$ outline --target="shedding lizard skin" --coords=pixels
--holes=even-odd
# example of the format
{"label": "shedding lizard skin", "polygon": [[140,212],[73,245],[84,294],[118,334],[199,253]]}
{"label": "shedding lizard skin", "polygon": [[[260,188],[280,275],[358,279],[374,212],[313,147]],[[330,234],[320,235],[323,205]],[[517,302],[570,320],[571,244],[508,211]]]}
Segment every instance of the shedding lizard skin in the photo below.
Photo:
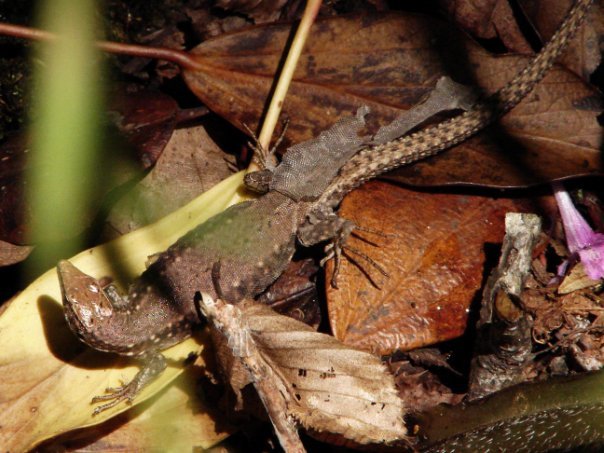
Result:
{"label": "shedding lizard skin", "polygon": [[[355,132],[363,127],[364,108],[356,116],[342,120],[314,140],[329,145],[319,159],[290,150],[268,180],[261,178],[267,192],[257,200],[238,204],[213,217],[181,238],[166,251],[155,256],[155,260],[131,286],[126,297],[121,297],[112,285],[103,289],[97,280],[83,273],[66,260],[57,264],[67,321],[72,331],[85,343],[95,349],[139,358],[146,364],[131,382],[94,398],[93,402],[108,401],[95,409],[95,414],[124,401],[131,401],[139,391],[165,369],[166,363],[161,351],[189,337],[192,327],[201,322],[195,306],[201,292],[232,303],[255,297],[269,286],[284,270],[292,257],[297,240],[305,246],[325,241],[335,241],[334,254],[338,257],[337,246],[352,229],[351,223],[336,216],[333,211],[344,195],[368,180],[390,170],[434,155],[467,139],[517,105],[543,77],[578,29],[593,0],[578,0],[555,35],[526,68],[504,87],[463,113],[437,125],[386,143],[370,146]],[[259,173],[266,177],[267,169]]]}

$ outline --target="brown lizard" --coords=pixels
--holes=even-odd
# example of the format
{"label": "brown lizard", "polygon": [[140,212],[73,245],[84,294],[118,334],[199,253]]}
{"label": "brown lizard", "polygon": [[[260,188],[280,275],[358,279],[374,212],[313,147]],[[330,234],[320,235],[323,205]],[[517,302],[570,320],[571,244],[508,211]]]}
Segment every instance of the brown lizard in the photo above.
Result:
{"label": "brown lizard", "polygon": [[332,240],[330,255],[339,258],[341,248],[354,225],[336,216],[333,211],[344,195],[367,180],[394,168],[434,155],[468,138],[515,106],[542,78],[579,27],[593,0],[578,0],[555,35],[534,59],[505,87],[473,106],[470,110],[442,123],[390,142],[368,146],[366,139],[356,136],[364,124],[365,109],[361,108],[356,116],[342,120],[313,140],[313,147],[320,147],[323,153],[304,153],[305,146],[296,145],[290,149],[279,166],[250,175],[247,183],[260,182],[266,193],[256,200],[235,205],[200,225],[180,239],[166,251],[155,256],[152,264],[129,288],[128,297],[122,298],[112,285],[103,289],[97,280],[83,273],[66,261],[59,262],[58,268],[67,322],[75,334],[93,349],[141,358],[146,364],[131,382],[94,398],[92,402],[109,401],[95,409],[95,414],[124,400],[130,401],[167,366],[161,351],[187,338],[193,326],[200,323],[195,304],[201,293],[233,303],[256,296],[267,288],[285,269],[294,251],[296,240],[306,245]]}

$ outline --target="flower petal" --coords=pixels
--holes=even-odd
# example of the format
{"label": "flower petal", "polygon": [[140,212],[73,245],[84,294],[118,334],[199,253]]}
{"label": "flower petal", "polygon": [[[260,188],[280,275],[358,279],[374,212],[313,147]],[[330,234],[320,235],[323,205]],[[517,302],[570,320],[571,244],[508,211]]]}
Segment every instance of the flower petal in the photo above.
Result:
{"label": "flower petal", "polygon": [[597,242],[599,234],[597,235],[575,207],[569,194],[560,183],[554,183],[554,193],[560,212],[565,231],[568,249],[572,254]]}

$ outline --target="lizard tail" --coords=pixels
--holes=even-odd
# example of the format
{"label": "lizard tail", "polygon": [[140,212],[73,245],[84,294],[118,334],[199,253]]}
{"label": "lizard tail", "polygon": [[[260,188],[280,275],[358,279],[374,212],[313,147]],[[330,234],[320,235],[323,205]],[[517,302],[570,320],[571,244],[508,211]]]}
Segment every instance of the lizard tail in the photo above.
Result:
{"label": "lizard tail", "polygon": [[568,13],[565,20],[551,39],[523,70],[518,73],[507,85],[476,104],[469,110],[448,120],[393,141],[364,149],[355,155],[341,170],[339,175],[325,191],[315,205],[320,210],[333,208],[340,202],[344,195],[368,180],[390,170],[434,155],[462,142],[516,106],[542,79],[571,40],[580,26],[594,0],[577,0]]}

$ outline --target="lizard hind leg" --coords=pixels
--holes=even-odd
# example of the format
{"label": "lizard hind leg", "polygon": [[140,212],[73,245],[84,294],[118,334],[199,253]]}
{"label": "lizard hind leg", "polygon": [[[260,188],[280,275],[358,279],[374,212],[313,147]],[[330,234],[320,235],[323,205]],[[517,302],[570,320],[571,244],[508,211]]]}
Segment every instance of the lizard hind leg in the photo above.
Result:
{"label": "lizard hind leg", "polygon": [[95,396],[91,402],[94,403],[109,401],[96,407],[93,412],[93,415],[97,415],[102,412],[115,406],[124,401],[131,405],[134,398],[139,394],[142,389],[156,379],[165,369],[167,365],[165,357],[160,353],[154,353],[141,358],[146,362],[131,381],[118,387],[112,388],[107,388],[104,395]]}
{"label": "lizard hind leg", "polygon": [[334,269],[331,278],[331,283],[332,287],[337,288],[337,279],[340,267],[342,255],[358,267],[374,286],[379,287],[375,280],[371,275],[352,255],[358,256],[380,272],[383,276],[388,277],[388,273],[377,262],[361,251],[347,244],[348,240],[351,235],[371,245],[377,246],[379,245],[356,233],[357,230],[376,234],[387,237],[388,236],[376,230],[360,227],[350,220],[343,219],[334,214],[317,222],[308,222],[301,226],[298,231],[298,240],[305,246],[311,246],[328,240],[325,250],[326,255],[320,262],[321,267],[330,259],[334,258]]}

